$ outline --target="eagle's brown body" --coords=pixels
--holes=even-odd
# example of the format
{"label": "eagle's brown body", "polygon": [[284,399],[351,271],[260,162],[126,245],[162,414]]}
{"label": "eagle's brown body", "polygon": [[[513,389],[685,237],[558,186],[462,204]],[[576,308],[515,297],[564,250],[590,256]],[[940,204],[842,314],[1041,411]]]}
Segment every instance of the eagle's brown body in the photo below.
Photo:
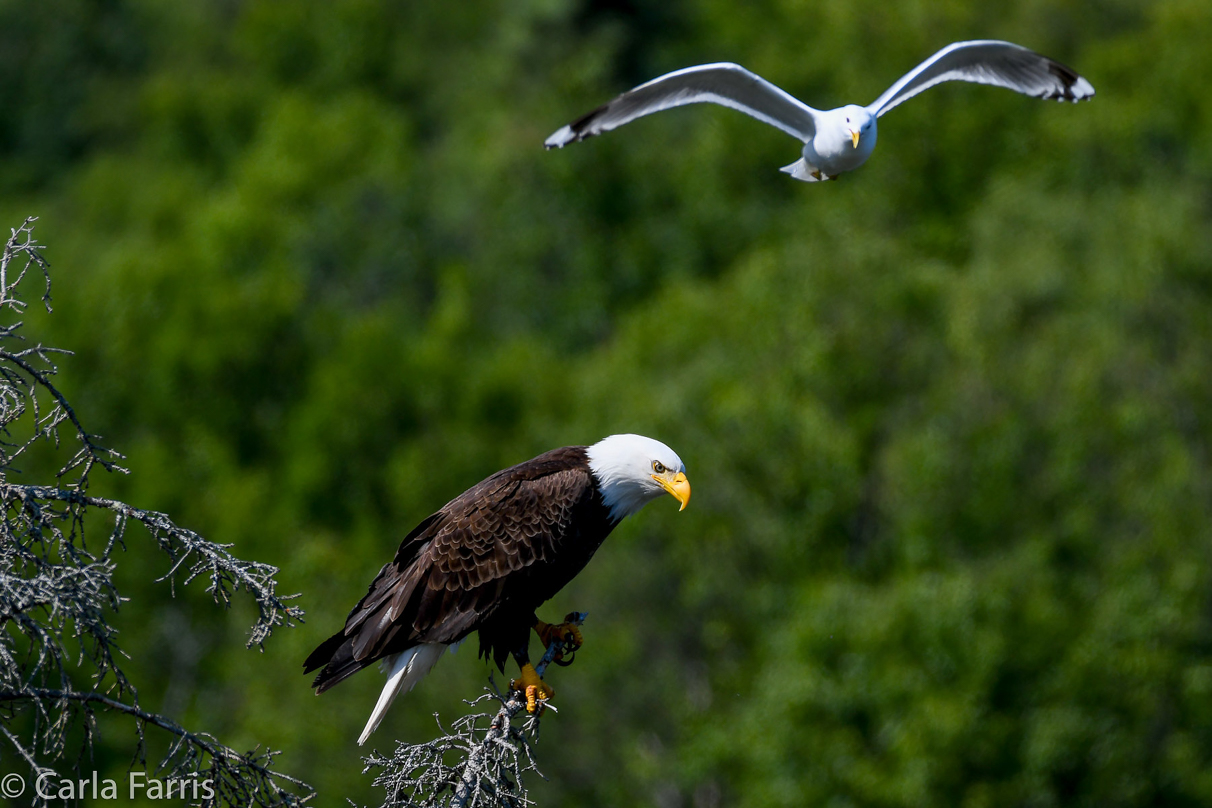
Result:
{"label": "eagle's brown body", "polygon": [[322,667],[313,684],[320,693],[375,662],[425,643],[454,644],[478,630],[481,656],[490,653],[501,670],[510,652],[525,654],[529,630],[536,620],[535,610],[580,572],[615,525],[590,468],[585,447],[562,447],[495,474],[465,492],[420,523],[402,542],[393,561],[384,566],[361,601],[351,611],[342,630],[321,644],[305,661],[306,672]]}

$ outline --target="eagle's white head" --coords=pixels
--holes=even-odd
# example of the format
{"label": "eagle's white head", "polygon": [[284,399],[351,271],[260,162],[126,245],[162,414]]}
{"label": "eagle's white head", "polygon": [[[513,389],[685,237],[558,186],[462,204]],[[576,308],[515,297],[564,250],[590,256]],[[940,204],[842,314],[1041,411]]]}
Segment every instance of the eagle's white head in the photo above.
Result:
{"label": "eagle's white head", "polygon": [[587,449],[590,469],[597,481],[605,503],[615,520],[619,520],[638,511],[649,502],[666,492],[675,497],[684,509],[689,501],[691,492],[682,461],[674,451],[661,442],[636,434],[621,434],[607,437]]}

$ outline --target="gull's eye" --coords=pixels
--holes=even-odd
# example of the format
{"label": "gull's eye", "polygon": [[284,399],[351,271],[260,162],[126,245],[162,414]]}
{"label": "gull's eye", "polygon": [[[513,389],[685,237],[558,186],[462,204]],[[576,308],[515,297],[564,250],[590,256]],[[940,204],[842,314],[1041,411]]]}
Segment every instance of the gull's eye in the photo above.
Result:
{"label": "gull's eye", "polygon": [[849,117],[847,117],[846,120],[847,123],[849,123],[851,122]]}
{"label": "gull's eye", "polygon": [[655,473],[660,474],[664,474],[667,470],[665,466],[659,461],[653,460],[652,467]]}

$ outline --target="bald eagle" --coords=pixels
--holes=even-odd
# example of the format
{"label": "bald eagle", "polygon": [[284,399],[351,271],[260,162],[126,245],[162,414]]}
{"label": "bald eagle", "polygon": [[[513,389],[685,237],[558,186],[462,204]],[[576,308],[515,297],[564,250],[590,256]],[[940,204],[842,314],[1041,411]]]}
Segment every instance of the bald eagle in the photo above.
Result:
{"label": "bald eagle", "polygon": [[358,741],[360,746],[376,728],[396,695],[409,690],[431,670],[446,649],[453,649],[474,631],[479,633],[480,657],[490,656],[503,673],[507,657],[512,654],[522,673],[512,684],[548,700],[554,692],[537,674],[528,657],[529,631],[533,628],[545,643],[570,632],[579,644],[580,633],[571,625],[549,625],[537,619],[536,609],[566,585],[584,567],[609,533],[626,517],[666,492],[686,507],[691,491],[680,457],[661,442],[631,433],[607,437],[594,445],[563,447],[493,474],[420,522],[403,540],[393,560],[382,568],[366,594],[348,615],[344,628],[322,643],[304,662],[305,673],[322,668],[313,683],[318,695],[378,660],[388,680]]}

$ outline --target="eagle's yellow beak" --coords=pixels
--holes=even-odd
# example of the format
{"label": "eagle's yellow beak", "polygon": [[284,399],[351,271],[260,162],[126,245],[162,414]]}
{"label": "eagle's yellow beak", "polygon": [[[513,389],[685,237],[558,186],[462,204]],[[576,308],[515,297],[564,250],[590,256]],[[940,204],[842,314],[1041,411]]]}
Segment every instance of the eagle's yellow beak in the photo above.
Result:
{"label": "eagle's yellow beak", "polygon": [[656,475],[651,475],[653,479],[657,482],[676,499],[681,503],[680,511],[685,509],[691,497],[691,489],[686,475],[682,472],[678,472],[671,481],[665,477]]}
{"label": "eagle's yellow beak", "polygon": [[857,130],[851,130],[850,135],[851,133],[853,146],[856,149],[860,139],[860,132]]}

